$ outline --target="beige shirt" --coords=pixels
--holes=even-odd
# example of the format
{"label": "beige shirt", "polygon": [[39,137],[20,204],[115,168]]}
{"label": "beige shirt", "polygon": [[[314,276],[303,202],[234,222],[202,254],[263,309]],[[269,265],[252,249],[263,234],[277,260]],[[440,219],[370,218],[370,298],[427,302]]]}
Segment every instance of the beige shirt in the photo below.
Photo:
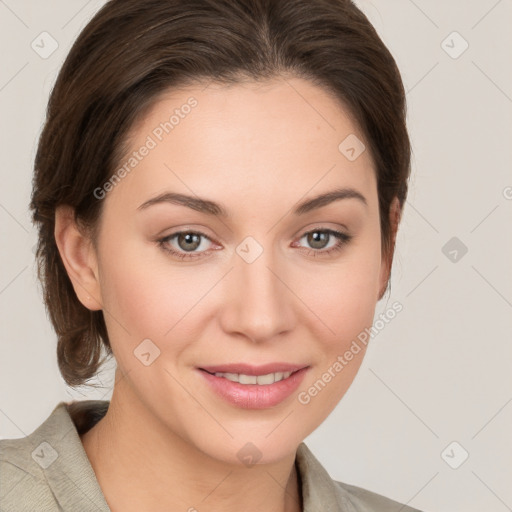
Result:
{"label": "beige shirt", "polygon": [[[109,401],[101,400],[88,400],[72,403],[60,402],[45,421],[33,432],[25,438],[0,440],[0,512],[52,512],[56,511],[77,512],[111,512],[107,504],[79,436],[101,419],[108,409]],[[382,496],[360,488],[333,480],[305,444],[301,442],[296,453],[296,467],[300,478],[304,512],[406,512],[420,512]]]}

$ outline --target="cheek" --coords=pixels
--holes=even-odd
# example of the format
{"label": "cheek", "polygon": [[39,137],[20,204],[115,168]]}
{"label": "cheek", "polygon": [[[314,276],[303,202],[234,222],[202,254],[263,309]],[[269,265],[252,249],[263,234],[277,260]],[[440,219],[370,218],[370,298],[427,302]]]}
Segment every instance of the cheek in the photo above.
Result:
{"label": "cheek", "polygon": [[128,332],[134,342],[147,338],[160,340],[186,312],[190,307],[186,298],[187,291],[197,289],[193,273],[187,273],[185,280],[185,274],[176,267],[172,268],[165,264],[165,258],[154,245],[139,241],[130,241],[130,234],[121,235],[118,231],[119,235],[106,238],[102,248],[102,256],[100,263],[101,291],[106,320],[113,339],[117,338],[116,333],[125,338]]}
{"label": "cheek", "polygon": [[296,399],[313,417],[324,420],[337,405],[352,383],[358,372],[364,357],[368,340],[365,330],[372,325],[375,312],[377,290],[380,267],[379,251],[376,245],[376,256],[368,257],[365,251],[356,251],[340,265],[326,271],[313,273],[309,276],[302,277],[304,283],[315,284],[302,290],[304,302],[315,312],[318,318],[312,318],[308,329],[316,334],[318,365]]}
{"label": "cheek", "polygon": [[319,264],[302,269],[301,275],[295,281],[300,284],[297,294],[310,309],[315,312],[320,321],[316,322],[325,342],[331,342],[336,345],[348,343],[358,334],[372,323],[378,294],[381,263],[380,258],[378,232],[376,241],[373,236],[362,237],[334,263],[323,265]]}

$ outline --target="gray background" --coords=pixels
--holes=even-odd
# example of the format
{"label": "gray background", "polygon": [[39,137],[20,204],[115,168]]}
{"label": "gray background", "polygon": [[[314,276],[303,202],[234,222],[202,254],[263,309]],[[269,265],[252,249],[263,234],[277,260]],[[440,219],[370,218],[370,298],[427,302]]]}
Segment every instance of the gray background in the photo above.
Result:
{"label": "gray background", "polygon": [[[328,419],[305,441],[335,479],[358,485],[427,511],[501,512],[512,509],[512,428],[511,330],[512,324],[511,234],[512,188],[512,57],[512,1],[362,0],[356,2],[368,16],[398,62],[408,94],[408,122],[413,145],[413,171],[410,193],[399,233],[390,294],[378,304],[377,315],[398,299],[405,308],[375,337],[353,386]],[[1,168],[0,213],[2,248],[0,255],[0,438],[21,437],[33,431],[49,414],[58,401],[76,398],[110,398],[113,362],[98,378],[99,389],[69,390],[60,376],[56,363],[55,336],[45,314],[35,273],[33,249],[36,239],[28,212],[33,158],[48,96],[57,72],[73,40],[104,0],[78,1],[0,0],[0,117]],[[45,30],[58,42],[57,50],[44,59],[30,45]],[[456,469],[451,468],[459,463],[465,450],[470,456]],[[49,36],[45,36],[45,50],[52,49]],[[459,444],[445,450],[454,440]]]}

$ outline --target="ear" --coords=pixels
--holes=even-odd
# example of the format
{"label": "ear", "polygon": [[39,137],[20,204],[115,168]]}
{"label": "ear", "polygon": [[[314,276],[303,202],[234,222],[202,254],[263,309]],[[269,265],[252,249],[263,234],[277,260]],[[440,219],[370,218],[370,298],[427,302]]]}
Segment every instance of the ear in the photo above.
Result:
{"label": "ear", "polygon": [[390,206],[389,217],[390,217],[391,239],[391,244],[388,253],[382,255],[380,279],[380,288],[378,300],[381,300],[385,293],[390,276],[395,246],[396,236],[402,213],[399,201],[395,196]]}
{"label": "ear", "polygon": [[102,310],[101,290],[100,286],[96,252],[93,246],[92,241],[77,225],[74,218],[74,209],[66,205],[57,206],[55,217],[55,228],[54,235],[60,255],[76,294],[81,303],[90,310]]}

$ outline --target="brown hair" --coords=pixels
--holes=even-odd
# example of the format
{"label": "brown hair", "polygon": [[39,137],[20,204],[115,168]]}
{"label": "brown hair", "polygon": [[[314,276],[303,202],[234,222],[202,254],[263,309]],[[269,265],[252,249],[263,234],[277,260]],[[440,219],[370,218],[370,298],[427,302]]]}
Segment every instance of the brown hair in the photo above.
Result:
{"label": "brown hair", "polygon": [[246,80],[259,81],[285,75],[304,78],[322,87],[345,105],[364,135],[376,168],[383,254],[393,254],[394,244],[389,217],[390,204],[396,196],[402,206],[406,199],[410,169],[410,143],[406,126],[405,91],[395,61],[364,14],[350,0],[144,0],[109,0],[82,31],[70,51],[61,69],[49,99],[45,124],[41,134],[35,159],[31,208],[39,233],[36,257],[46,306],[58,337],[57,354],[60,372],[70,386],[80,385],[95,375],[102,363],[102,348],[112,354],[102,311],[90,311],[78,300],[61,259],[54,236],[56,206],[64,204],[74,207],[76,223],[94,232],[104,203],[92,193],[111,177],[128,147],[130,129],[168,88],[208,82],[231,84]]}

